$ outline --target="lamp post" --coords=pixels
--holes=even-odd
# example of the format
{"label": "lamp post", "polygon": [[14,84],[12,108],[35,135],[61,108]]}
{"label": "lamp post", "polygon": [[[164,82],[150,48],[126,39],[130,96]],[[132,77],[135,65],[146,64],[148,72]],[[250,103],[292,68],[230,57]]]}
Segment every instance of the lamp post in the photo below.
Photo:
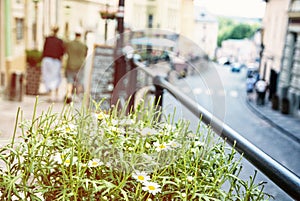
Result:
{"label": "lamp post", "polygon": [[36,49],[38,49],[37,38],[37,27],[38,11],[38,4],[39,0],[32,0],[34,4],[34,7],[35,13],[33,27],[33,33],[34,49],[38,50]]}
{"label": "lamp post", "polygon": [[71,7],[68,5],[65,6],[65,10],[66,18],[67,18],[65,24],[65,28],[64,32],[66,33],[64,33],[66,41],[67,40],[69,40],[69,19],[70,11]]}
{"label": "lamp post", "polygon": [[105,20],[105,29],[104,38],[106,44],[107,38],[107,32],[108,20],[111,20],[116,18],[116,13],[114,12],[110,12],[109,9],[109,4],[107,4],[106,3],[105,8],[104,10],[100,10],[100,14],[101,18]]}
{"label": "lamp post", "polygon": [[260,30],[261,37],[260,46],[260,53],[259,68],[259,72],[261,72],[262,68],[264,68],[263,71],[263,79],[265,79],[265,75],[266,71],[265,73],[266,69],[266,66],[263,67],[262,65],[262,61],[264,49],[264,30],[262,27]]}
{"label": "lamp post", "polygon": [[123,42],[124,38],[123,34],[124,30],[124,12],[125,0],[119,0],[118,8],[118,12],[116,13],[117,25],[117,34],[118,34],[117,38],[117,42],[115,50],[115,55],[114,76],[114,83],[113,81],[114,87],[114,98],[112,98],[112,104],[116,104],[122,93],[125,89],[125,83],[121,80],[122,78],[126,73],[126,67],[125,58],[123,54],[122,53]]}

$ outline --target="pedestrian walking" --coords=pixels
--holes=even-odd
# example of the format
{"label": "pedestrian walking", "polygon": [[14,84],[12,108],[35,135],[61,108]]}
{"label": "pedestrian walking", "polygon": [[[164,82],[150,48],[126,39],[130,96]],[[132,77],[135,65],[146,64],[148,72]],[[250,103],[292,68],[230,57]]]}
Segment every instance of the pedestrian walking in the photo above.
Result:
{"label": "pedestrian walking", "polygon": [[256,81],[256,79],[253,75],[249,75],[246,80],[246,87],[247,97],[249,101],[252,101],[253,99],[254,90]]}
{"label": "pedestrian walking", "polygon": [[66,103],[68,103],[72,102],[72,93],[77,92],[75,93],[83,91],[83,70],[80,70],[84,65],[87,54],[88,48],[86,44],[81,41],[82,31],[82,30],[79,26],[75,31],[75,39],[67,43],[66,44],[66,52],[68,57],[67,60],[66,70],[65,72],[67,80],[67,84]]}
{"label": "pedestrian walking", "polygon": [[265,101],[265,97],[268,86],[267,82],[263,79],[261,79],[256,82],[255,87],[257,95],[257,105],[264,105]]}
{"label": "pedestrian walking", "polygon": [[42,68],[42,78],[46,88],[47,92],[50,92],[50,97],[49,101],[54,102],[58,100],[58,92],[59,86],[61,82],[61,76],[62,58],[64,54],[65,50],[64,49],[64,44],[63,40],[58,37],[57,34],[59,30],[59,26],[53,26],[51,29],[52,33],[50,36],[46,37],[44,44],[42,56],[42,62],[41,66]]}

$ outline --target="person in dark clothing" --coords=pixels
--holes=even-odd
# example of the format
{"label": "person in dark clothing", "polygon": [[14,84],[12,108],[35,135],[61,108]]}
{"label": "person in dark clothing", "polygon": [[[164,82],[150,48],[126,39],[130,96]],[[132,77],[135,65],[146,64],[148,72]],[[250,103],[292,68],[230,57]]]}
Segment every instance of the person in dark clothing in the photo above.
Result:
{"label": "person in dark clothing", "polygon": [[52,34],[45,39],[42,56],[42,78],[46,88],[47,92],[50,92],[50,101],[52,102],[57,101],[58,97],[58,89],[61,82],[61,76],[62,58],[64,54],[65,50],[64,45],[64,41],[57,37],[57,34],[59,30],[59,26],[53,26],[51,30],[52,30]]}

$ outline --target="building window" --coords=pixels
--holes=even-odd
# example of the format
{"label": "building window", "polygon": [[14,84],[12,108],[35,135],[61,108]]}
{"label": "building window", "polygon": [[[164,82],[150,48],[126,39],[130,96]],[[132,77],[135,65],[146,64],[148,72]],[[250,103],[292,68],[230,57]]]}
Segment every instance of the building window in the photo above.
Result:
{"label": "building window", "polygon": [[152,28],[153,26],[153,15],[151,14],[149,15],[148,16],[148,28]]}
{"label": "building window", "polygon": [[16,37],[17,41],[19,41],[23,39],[24,37],[24,20],[21,18],[16,18]]}

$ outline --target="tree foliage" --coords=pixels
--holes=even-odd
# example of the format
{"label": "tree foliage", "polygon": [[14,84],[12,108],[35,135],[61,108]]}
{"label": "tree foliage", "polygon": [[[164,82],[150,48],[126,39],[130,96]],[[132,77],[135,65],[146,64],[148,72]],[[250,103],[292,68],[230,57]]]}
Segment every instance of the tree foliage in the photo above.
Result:
{"label": "tree foliage", "polygon": [[229,39],[238,39],[251,38],[260,26],[258,23],[252,24],[247,23],[243,22],[236,22],[233,20],[229,18],[224,18],[220,17],[219,20],[219,27],[218,42],[218,46],[220,47],[222,43],[222,41]]}

